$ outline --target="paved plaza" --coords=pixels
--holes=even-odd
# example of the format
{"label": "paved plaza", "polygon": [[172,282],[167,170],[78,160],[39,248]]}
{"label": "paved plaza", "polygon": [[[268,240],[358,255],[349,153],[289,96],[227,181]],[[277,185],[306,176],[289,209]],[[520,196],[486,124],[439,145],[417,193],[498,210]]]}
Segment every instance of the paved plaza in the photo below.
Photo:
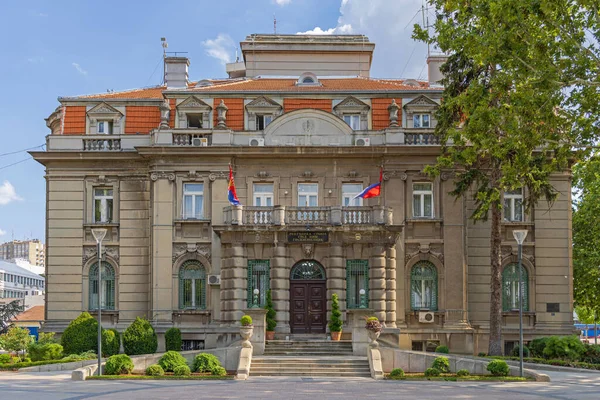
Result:
{"label": "paved plaza", "polygon": [[247,381],[99,381],[77,382],[70,380],[70,374],[63,372],[41,373],[20,373],[0,372],[0,399],[50,400],[55,399],[162,399],[190,398],[205,399],[332,399],[374,398],[379,399],[503,399],[559,399],[596,400],[600,398],[600,373],[575,373],[547,372],[553,381],[548,383],[528,382],[524,383],[470,382],[438,382],[376,381],[366,378],[342,378],[334,379],[312,378],[252,378]]}

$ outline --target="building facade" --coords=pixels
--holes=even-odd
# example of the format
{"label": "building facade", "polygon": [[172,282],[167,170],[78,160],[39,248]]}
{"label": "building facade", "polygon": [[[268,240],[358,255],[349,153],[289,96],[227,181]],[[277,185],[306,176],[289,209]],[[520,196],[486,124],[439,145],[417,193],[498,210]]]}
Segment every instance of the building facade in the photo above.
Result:
{"label": "building facade", "polygon": [[22,241],[16,240],[0,244],[0,260],[8,260],[23,259],[33,265],[43,267],[45,262],[45,246],[37,238],[32,240],[26,240]]}
{"label": "building facade", "polygon": [[[250,35],[241,45],[244,61],[226,66],[231,78],[189,81],[187,57],[166,57],[165,86],[87,96],[59,98],[60,104],[46,121],[51,131],[46,151],[31,153],[47,170],[47,280],[46,329],[59,332],[83,310],[98,310],[98,291],[102,292],[103,323],[123,329],[138,315],[150,319],[160,335],[172,325],[181,328],[186,348],[223,346],[237,339],[236,325],[246,308],[264,305],[268,289],[272,292],[279,334],[310,333],[325,335],[332,295],[337,292],[344,315],[352,308],[369,308],[386,325],[385,334],[402,348],[427,350],[444,343],[454,352],[475,353],[488,350],[490,290],[489,223],[470,221],[473,201],[448,195],[454,186],[452,170],[434,179],[422,172],[440,153],[439,139],[433,135],[442,89],[438,84],[443,57],[429,57],[429,80],[371,78],[369,73],[374,46],[365,36]],[[550,210],[543,204],[525,214],[522,203],[527,188],[505,194],[505,220],[503,224],[503,334],[507,349],[518,339],[516,243],[512,237],[513,229],[529,230],[524,246],[525,338],[572,332],[571,206],[568,173],[551,178],[561,195]],[[98,258],[91,228],[106,228],[101,283],[97,279]],[[382,196],[365,200],[354,198],[363,188],[382,179]],[[227,195],[229,164],[233,169],[240,206],[230,206]]]}
{"label": "building facade", "polygon": [[43,277],[34,273],[15,264],[0,260],[0,299],[24,299],[29,296],[39,296],[44,294],[45,288],[45,281]]}

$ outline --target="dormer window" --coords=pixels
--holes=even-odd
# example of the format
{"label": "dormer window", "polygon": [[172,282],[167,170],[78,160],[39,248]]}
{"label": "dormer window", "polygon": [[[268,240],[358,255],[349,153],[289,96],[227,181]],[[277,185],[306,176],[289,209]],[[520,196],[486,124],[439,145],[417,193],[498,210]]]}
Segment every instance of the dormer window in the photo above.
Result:
{"label": "dormer window", "polygon": [[416,128],[430,128],[430,114],[413,114],[413,127]]}
{"label": "dormer window", "polygon": [[97,124],[97,133],[100,134],[112,134],[113,132],[113,121],[98,121]]}
{"label": "dormer window", "polygon": [[256,130],[263,130],[271,123],[273,119],[273,115],[257,115],[256,118]]}
{"label": "dormer window", "polygon": [[300,76],[296,84],[298,86],[319,86],[321,85],[317,77],[314,73],[308,72],[306,72],[301,75]]}
{"label": "dormer window", "polygon": [[334,114],[338,116],[349,126],[355,131],[368,129],[368,114],[370,109],[369,105],[355,97],[349,96],[344,99],[334,106],[333,109]]}
{"label": "dormer window", "polygon": [[202,114],[189,114],[188,112],[187,117],[187,127],[190,128],[202,128],[202,123],[203,117],[202,119]]}
{"label": "dormer window", "polygon": [[360,125],[361,119],[360,115],[356,114],[349,114],[343,116],[344,121],[354,130],[359,130],[361,129]]}
{"label": "dormer window", "polygon": [[280,104],[264,96],[261,96],[249,102],[245,107],[247,112],[247,129],[251,131],[264,131],[270,123],[282,113],[283,109]]}
{"label": "dormer window", "polygon": [[106,103],[101,103],[87,110],[87,118],[89,122],[88,127],[88,133],[91,134],[116,134],[114,135],[122,134],[122,126],[121,121],[123,117],[123,113],[116,108]]}

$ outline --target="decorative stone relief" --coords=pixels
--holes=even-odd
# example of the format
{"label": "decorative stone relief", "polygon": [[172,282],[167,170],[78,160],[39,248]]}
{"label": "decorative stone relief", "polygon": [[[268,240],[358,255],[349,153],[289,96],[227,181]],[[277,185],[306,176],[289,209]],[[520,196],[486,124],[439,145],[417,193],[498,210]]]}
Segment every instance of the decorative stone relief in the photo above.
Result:
{"label": "decorative stone relief", "polygon": [[440,179],[443,181],[445,181],[449,179],[450,179],[451,175],[451,173],[449,172],[442,172],[440,175]]}
{"label": "decorative stone relief", "polygon": [[437,258],[443,263],[444,261],[443,248],[443,244],[438,243],[430,244],[423,244],[411,243],[406,245],[405,260],[405,265],[414,257],[420,254],[429,254]]}
{"label": "decorative stone relief", "polygon": [[170,128],[169,124],[169,120],[170,106],[168,100],[165,100],[160,106],[161,119],[161,123],[160,124],[159,129],[168,129]]}
{"label": "decorative stone relief", "polygon": [[215,128],[216,129],[228,129],[227,125],[226,124],[226,114],[228,110],[228,108],[225,104],[223,100],[221,100],[220,104],[216,107],[217,109],[217,124]]}
{"label": "decorative stone relief", "polygon": [[[116,246],[102,246],[102,254],[111,258],[117,262],[119,262],[119,248]],[[84,264],[93,258],[97,256],[97,246],[85,246],[83,249],[82,260]]]}
{"label": "decorative stone relief", "polygon": [[388,126],[393,127],[397,127],[398,125],[398,112],[400,108],[397,104],[394,98],[391,103],[388,107],[390,125]]}
{"label": "decorative stone relief", "polygon": [[218,179],[228,179],[227,173],[229,172],[227,171],[211,171],[211,172],[208,177],[211,182],[213,182]]}
{"label": "decorative stone relief", "polygon": [[156,181],[159,179],[167,179],[170,181],[174,181],[175,179],[175,174],[172,172],[161,171],[151,172],[150,178],[152,181]]}
{"label": "decorative stone relief", "polygon": [[348,177],[352,178],[356,178],[360,175],[359,174],[357,171],[353,170],[351,171],[349,171],[347,175],[348,175]]}
{"label": "decorative stone relief", "polygon": [[302,131],[305,133],[309,133],[313,132],[315,127],[315,123],[314,121],[310,119],[306,119],[306,120],[302,122]]}
{"label": "decorative stone relief", "polygon": [[177,243],[173,245],[173,255],[172,259],[174,261],[183,255],[188,253],[193,254],[195,253],[201,255],[210,261],[211,259],[211,249],[210,244],[190,243]]}
{"label": "decorative stone relief", "polygon": [[259,171],[256,175],[256,177],[261,178],[267,178],[272,175],[269,172],[265,171]]}
{"label": "decorative stone relief", "polygon": [[315,247],[314,244],[303,244],[302,247],[304,256],[308,259],[313,258],[314,248]]}
{"label": "decorative stone relief", "polygon": [[308,170],[306,171],[304,171],[301,176],[302,177],[306,178],[310,178],[314,176],[314,173],[312,171]]}

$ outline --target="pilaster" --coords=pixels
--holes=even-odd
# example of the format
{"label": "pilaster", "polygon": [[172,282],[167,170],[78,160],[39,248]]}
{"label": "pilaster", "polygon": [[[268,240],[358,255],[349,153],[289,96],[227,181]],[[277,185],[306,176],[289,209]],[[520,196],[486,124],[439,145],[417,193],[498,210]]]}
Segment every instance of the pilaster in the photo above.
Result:
{"label": "pilaster", "polygon": [[375,243],[371,248],[370,271],[370,277],[369,281],[370,291],[370,302],[369,307],[373,309],[376,317],[381,321],[386,321],[386,252],[383,246]]}

